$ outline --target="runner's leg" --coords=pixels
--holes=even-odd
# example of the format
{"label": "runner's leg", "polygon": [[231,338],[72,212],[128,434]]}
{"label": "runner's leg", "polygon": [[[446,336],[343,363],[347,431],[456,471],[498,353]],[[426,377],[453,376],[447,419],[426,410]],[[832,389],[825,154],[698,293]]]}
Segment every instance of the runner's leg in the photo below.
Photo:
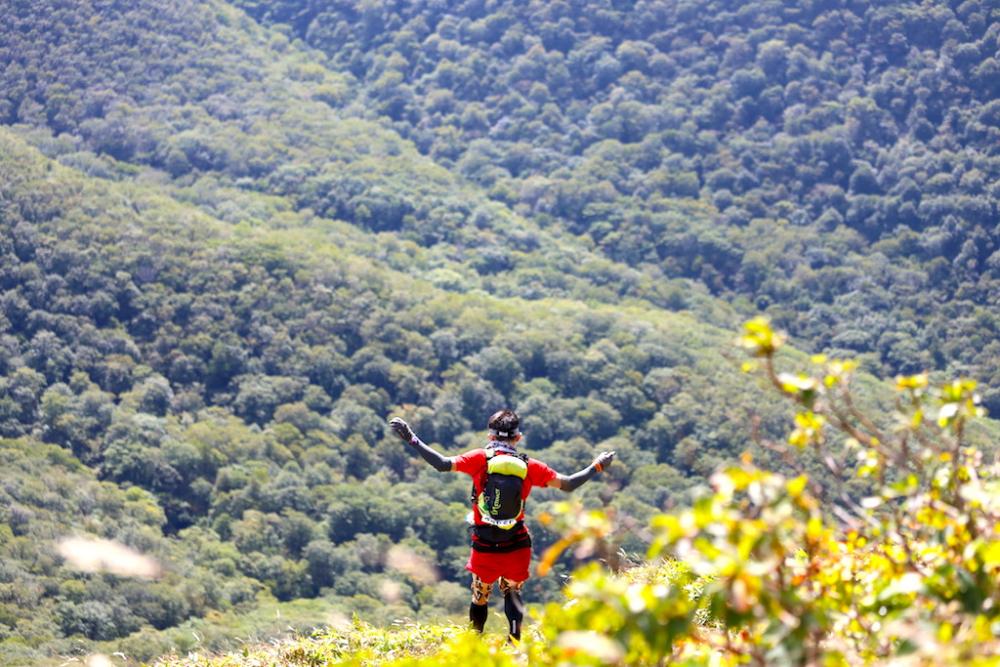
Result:
{"label": "runner's leg", "polygon": [[473,573],[471,586],[472,594],[472,601],[470,605],[470,620],[473,627],[477,632],[482,633],[488,616],[488,602],[492,588],[492,583],[487,583]]}
{"label": "runner's leg", "polygon": [[507,618],[509,622],[509,632],[511,637],[515,640],[519,640],[521,635],[521,627],[523,619],[523,601],[521,595],[521,591],[525,581],[511,581],[501,577],[498,582],[500,590],[503,593],[505,602],[504,607]]}

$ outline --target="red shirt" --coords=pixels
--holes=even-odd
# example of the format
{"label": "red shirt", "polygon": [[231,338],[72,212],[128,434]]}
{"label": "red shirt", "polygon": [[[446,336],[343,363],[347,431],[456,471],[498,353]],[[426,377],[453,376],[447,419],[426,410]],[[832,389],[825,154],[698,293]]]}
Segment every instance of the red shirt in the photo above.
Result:
{"label": "red shirt", "polygon": [[[482,493],[486,479],[487,458],[485,449],[475,449],[459,456],[454,459],[455,470],[466,474],[472,477],[476,495]],[[550,482],[557,477],[556,471],[540,461],[529,457],[527,464],[527,474],[522,486],[522,499],[527,499],[533,487],[545,487]],[[477,502],[473,504],[474,524],[483,525]],[[523,510],[518,520],[525,518]]]}

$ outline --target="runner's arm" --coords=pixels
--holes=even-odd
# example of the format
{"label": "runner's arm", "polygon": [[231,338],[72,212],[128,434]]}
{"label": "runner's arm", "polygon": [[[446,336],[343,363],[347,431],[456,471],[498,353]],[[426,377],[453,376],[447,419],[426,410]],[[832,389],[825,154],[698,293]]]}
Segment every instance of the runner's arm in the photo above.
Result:
{"label": "runner's arm", "polygon": [[399,418],[395,418],[390,421],[390,426],[396,435],[413,447],[424,460],[440,472],[449,472],[455,470],[455,463],[453,457],[445,457],[419,439],[406,422]]}
{"label": "runner's arm", "polygon": [[548,486],[554,488],[558,488],[566,492],[570,492],[578,488],[591,479],[609,465],[612,461],[615,455],[614,451],[610,452],[603,452],[596,457],[593,463],[582,470],[570,475],[557,474],[556,478],[551,481]]}
{"label": "runner's arm", "polygon": [[433,467],[440,472],[449,472],[455,470],[455,466],[454,457],[445,457],[415,436],[408,442],[420,455],[425,460]]}

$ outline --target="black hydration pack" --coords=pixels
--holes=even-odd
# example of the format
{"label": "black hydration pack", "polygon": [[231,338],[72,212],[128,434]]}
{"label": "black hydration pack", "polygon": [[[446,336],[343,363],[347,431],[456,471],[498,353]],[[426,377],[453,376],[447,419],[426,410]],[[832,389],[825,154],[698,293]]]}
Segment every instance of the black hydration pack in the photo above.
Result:
{"label": "black hydration pack", "polygon": [[528,456],[507,450],[486,449],[487,460],[486,477],[482,492],[477,495],[473,486],[472,501],[478,506],[481,518],[484,523],[502,530],[510,530],[516,526],[524,508],[523,491],[524,481],[527,476]]}

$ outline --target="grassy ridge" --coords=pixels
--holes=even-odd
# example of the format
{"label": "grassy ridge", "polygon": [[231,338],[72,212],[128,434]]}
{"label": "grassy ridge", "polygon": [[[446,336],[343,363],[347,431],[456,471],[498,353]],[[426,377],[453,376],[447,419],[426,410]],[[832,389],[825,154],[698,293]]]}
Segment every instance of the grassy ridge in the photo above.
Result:
{"label": "grassy ridge", "polygon": [[503,637],[481,638],[463,626],[413,623],[398,627],[378,627],[358,622],[319,631],[313,635],[294,638],[268,644],[250,645],[239,654],[225,654],[163,659],[154,663],[161,667],[237,667],[245,665],[277,664],[295,666],[334,665],[375,665],[448,664],[446,656],[458,652],[465,658],[479,658],[503,654]]}
{"label": "grassy ridge", "polygon": [[[530,604],[524,630],[524,640],[517,646],[506,641],[506,621],[495,600],[485,635],[480,636],[470,631],[465,623],[425,623],[399,622],[389,627],[377,627],[358,620],[339,622],[310,634],[264,644],[248,645],[238,653],[200,654],[164,658],[154,663],[155,667],[248,667],[254,665],[284,665],[300,667],[363,665],[374,667],[398,667],[422,665],[467,665],[474,664],[504,667],[522,664],[527,660],[531,664],[609,664],[606,651],[609,640],[562,635],[554,642],[541,631],[547,614],[556,614],[559,607],[570,607],[583,600],[575,600],[572,586],[566,590],[566,598],[547,607]],[[690,586],[693,580],[686,568],[674,561],[657,561],[629,569],[616,576],[602,579],[603,588],[633,595],[656,587],[685,586],[697,597],[698,586]],[[590,580],[593,572],[582,576]]]}

